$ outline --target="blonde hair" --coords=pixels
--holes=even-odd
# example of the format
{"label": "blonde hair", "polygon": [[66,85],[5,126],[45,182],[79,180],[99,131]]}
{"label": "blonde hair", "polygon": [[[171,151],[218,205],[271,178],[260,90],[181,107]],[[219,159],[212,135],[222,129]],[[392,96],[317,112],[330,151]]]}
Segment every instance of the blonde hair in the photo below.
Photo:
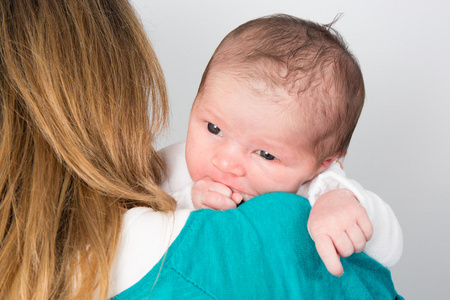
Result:
{"label": "blonde hair", "polygon": [[[298,116],[307,128],[298,134],[308,139],[312,153],[317,159],[317,166],[330,156],[341,156],[345,155],[364,104],[365,92],[363,76],[357,61],[338,32],[331,27],[334,23],[323,25],[284,14],[278,14],[251,20],[239,26],[228,34],[217,47],[205,70],[197,94],[201,94],[212,72],[228,72],[242,80],[264,82],[268,88],[281,87],[296,99],[295,104],[301,108],[302,114]],[[290,105],[287,109],[294,108]]]}
{"label": "blonde hair", "polygon": [[127,0],[15,0],[0,2],[0,260],[0,299],[87,299],[95,297],[106,298],[108,287],[108,276],[120,235],[123,211],[135,206],[146,206],[162,212],[173,211],[176,202],[156,186],[164,175],[164,164],[152,146],[155,136],[165,127],[168,110],[164,78],[156,56],[142,26]]}

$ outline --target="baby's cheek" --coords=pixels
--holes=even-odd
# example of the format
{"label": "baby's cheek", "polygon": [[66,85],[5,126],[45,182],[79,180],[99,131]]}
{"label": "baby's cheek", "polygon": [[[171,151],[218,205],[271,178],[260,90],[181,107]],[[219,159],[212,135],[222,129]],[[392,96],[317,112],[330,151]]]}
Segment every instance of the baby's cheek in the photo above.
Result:
{"label": "baby's cheek", "polygon": [[252,193],[252,197],[254,197],[272,192],[276,192],[277,190],[273,186],[268,183],[269,184],[259,185],[254,186],[255,190]]}
{"label": "baby's cheek", "polygon": [[205,177],[206,176],[202,174],[201,169],[196,166],[195,166],[191,168],[188,168],[191,179],[195,182]]}
{"label": "baby's cheek", "polygon": [[258,189],[256,194],[258,195],[270,193],[275,192],[298,193],[297,192],[299,188],[299,185],[295,183],[289,181],[289,179],[285,179],[287,180],[284,182],[273,180],[269,182],[266,182],[266,184],[262,186]]}
{"label": "baby's cheek", "polygon": [[199,181],[197,180],[201,179],[201,178],[199,173],[200,169],[196,164],[191,162],[191,161],[187,159],[187,161],[186,161],[189,174],[191,178],[194,182]]}

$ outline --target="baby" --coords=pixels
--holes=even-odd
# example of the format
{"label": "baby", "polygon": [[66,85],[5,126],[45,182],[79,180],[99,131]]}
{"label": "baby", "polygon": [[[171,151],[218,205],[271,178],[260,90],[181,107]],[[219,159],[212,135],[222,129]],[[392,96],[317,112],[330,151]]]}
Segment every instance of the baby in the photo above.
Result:
{"label": "baby", "polygon": [[347,179],[337,160],[345,155],[364,103],[364,84],[359,65],[337,32],[328,25],[324,26],[287,15],[275,15],[249,21],[229,33],[218,46],[204,72],[191,113],[186,143],[172,145],[160,151],[168,166],[168,179],[161,186],[177,199],[179,206],[223,210],[232,208],[258,195],[270,192],[282,192],[297,193],[309,199],[312,206],[308,227],[311,237],[315,242],[317,250],[327,268],[333,275],[340,276],[343,272],[339,257],[362,251],[389,268],[396,263],[402,254],[402,231],[390,207],[374,194],[365,190],[354,181]]}

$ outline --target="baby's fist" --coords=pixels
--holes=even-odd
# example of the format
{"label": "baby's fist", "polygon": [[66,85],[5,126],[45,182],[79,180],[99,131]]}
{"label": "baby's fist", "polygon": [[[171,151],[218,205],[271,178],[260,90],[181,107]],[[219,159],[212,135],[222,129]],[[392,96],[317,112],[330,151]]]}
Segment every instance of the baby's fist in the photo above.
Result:
{"label": "baby's fist", "polygon": [[312,208],[308,222],[308,229],[311,237],[315,242],[318,253],[330,273],[336,276],[340,276],[344,273],[339,257],[345,257],[349,256],[355,252],[361,252],[365,247],[367,241],[371,238],[373,230],[372,225],[364,208],[350,191],[346,190],[334,190],[320,196]]}
{"label": "baby's fist", "polygon": [[233,192],[230,188],[223,184],[213,181],[209,178],[204,178],[194,183],[191,194],[193,204],[195,209],[208,208],[216,210],[225,210],[229,209],[236,208],[238,204],[242,201],[242,196],[238,193]]}

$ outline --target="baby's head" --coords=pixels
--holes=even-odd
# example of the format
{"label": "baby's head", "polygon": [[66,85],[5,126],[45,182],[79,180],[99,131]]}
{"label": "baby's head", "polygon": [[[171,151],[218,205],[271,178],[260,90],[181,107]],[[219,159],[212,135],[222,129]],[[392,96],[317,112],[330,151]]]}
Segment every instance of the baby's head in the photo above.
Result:
{"label": "baby's head", "polygon": [[285,15],[276,15],[253,20],[240,26],[228,34],[217,48],[203,75],[191,115],[188,134],[186,155],[189,171],[194,181],[206,176],[250,197],[266,192],[275,191],[296,192],[299,186],[327,167],[337,158],[345,155],[364,102],[364,83],[358,64],[338,34],[329,27]]}

